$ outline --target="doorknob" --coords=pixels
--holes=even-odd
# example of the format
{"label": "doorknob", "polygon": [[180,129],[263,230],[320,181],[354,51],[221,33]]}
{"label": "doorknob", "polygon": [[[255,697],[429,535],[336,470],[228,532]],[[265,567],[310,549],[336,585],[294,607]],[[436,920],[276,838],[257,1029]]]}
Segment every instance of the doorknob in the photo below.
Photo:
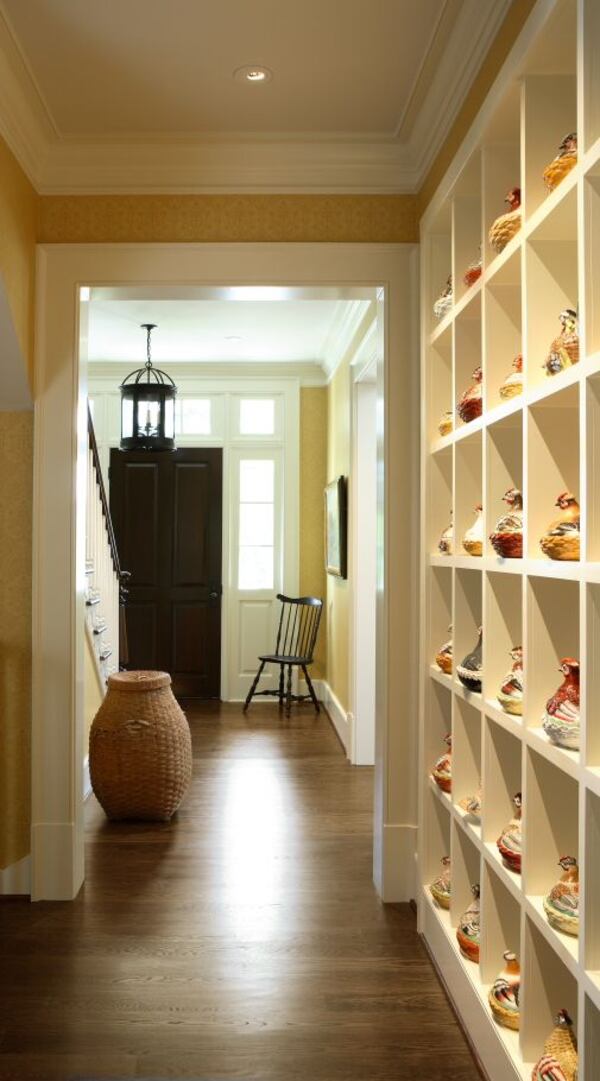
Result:
{"label": "doorknob", "polygon": [[221,596],[222,592],[222,586],[214,586],[210,589],[209,594],[209,599],[217,599]]}

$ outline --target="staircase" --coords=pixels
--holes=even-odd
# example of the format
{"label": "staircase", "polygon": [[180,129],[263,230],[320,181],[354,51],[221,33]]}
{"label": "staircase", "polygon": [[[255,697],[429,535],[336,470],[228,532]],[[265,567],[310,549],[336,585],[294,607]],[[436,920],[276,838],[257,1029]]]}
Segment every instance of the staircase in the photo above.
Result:
{"label": "staircase", "polygon": [[121,569],[111,516],[104,484],[91,414],[88,407],[88,437],[86,548],[86,628],[101,684],[104,687],[109,676],[127,663],[127,642],[124,617],[125,587],[129,574]]}

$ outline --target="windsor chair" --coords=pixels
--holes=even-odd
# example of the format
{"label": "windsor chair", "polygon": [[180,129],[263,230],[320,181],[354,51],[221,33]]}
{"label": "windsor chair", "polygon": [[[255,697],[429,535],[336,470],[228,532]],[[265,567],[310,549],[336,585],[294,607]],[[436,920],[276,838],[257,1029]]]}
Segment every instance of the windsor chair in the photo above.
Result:
{"label": "windsor chair", "polygon": [[[281,609],[274,653],[259,656],[259,667],[242,709],[246,711],[255,695],[273,696],[278,698],[280,710],[285,706],[286,716],[290,716],[292,702],[311,700],[317,713],[321,711],[307,667],[313,663],[314,652],[322,611],[323,600],[312,597],[292,598],[277,593],[277,598],[281,603]],[[257,688],[264,669],[267,663],[278,664],[280,669],[278,688],[259,691]],[[305,678],[309,694],[292,694],[292,673],[294,668],[300,668]],[[284,691],[285,673],[287,666],[287,684]]]}

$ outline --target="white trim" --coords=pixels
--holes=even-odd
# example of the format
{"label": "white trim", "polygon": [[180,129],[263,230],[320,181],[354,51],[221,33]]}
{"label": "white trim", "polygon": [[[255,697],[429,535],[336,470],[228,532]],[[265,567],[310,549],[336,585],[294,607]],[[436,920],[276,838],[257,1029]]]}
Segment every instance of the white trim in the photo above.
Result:
{"label": "white trim", "polygon": [[[301,386],[326,386],[328,376],[320,361],[290,362],[286,361],[260,362],[251,361],[239,362],[218,361],[212,362],[183,362],[169,361],[168,369],[177,384],[183,381],[207,381],[213,383],[232,382],[242,380],[250,380],[254,383],[258,382],[262,393],[264,383],[278,382],[282,380],[297,380]],[[93,361],[88,364],[88,377],[95,382],[106,381],[113,389],[135,366],[135,362],[127,361]]]}
{"label": "white trim", "polygon": [[[40,194],[135,192],[153,193],[270,192],[398,193],[418,191],[431,164],[442,145],[510,5],[510,0],[465,0],[438,61],[408,139],[402,140],[402,118],[395,133],[360,132],[350,136],[346,133],[234,133],[227,135],[161,133],[148,137],[131,132],[117,137],[61,136],[6,14],[0,11],[0,132]],[[438,49],[433,33],[428,48]],[[420,92],[418,73],[413,92]]]}
{"label": "white trim", "polygon": [[313,685],[318,699],[324,706],[343,747],[347,757],[349,757],[349,750],[351,743],[351,728],[350,717],[329,685],[326,680],[313,680]]}
{"label": "white trim", "polygon": [[83,800],[86,801],[92,794],[92,787],[89,764],[89,755],[86,755],[83,761],[82,789],[83,793]]}
{"label": "white trim", "polygon": [[[387,667],[387,637],[390,631],[398,636],[392,647],[397,650],[403,637],[388,614],[399,618],[401,596],[411,593],[410,567],[395,557],[396,545],[406,545],[406,515],[390,515],[390,501],[397,507],[397,492],[402,490],[409,508],[417,498],[417,473],[404,446],[417,435],[418,409],[404,410],[407,390],[419,367],[407,357],[407,338],[414,315],[411,271],[416,245],[397,244],[146,244],[49,245],[38,248],[36,362],[36,416],[34,461],[32,791],[32,888],[34,899],[68,899],[76,895],[84,878],[81,773],[83,758],[83,646],[85,568],[84,525],[77,496],[81,461],[87,462],[87,439],[84,410],[79,407],[86,393],[84,365],[79,365],[78,287],[97,283],[156,287],[156,283],[224,284],[325,285],[384,287],[386,300],[386,354],[378,369],[378,414],[390,413],[378,440],[379,474],[386,484],[378,487],[379,512],[386,524],[379,541],[381,555],[389,548],[389,557],[381,563],[378,585],[378,717],[378,800],[375,813],[376,883],[386,900],[402,899],[404,888],[394,898],[381,870],[390,814],[417,821],[411,798],[415,768],[408,736],[417,718],[404,682],[414,668],[395,662]],[[408,703],[405,715],[396,705],[401,700]]]}
{"label": "white trim", "polygon": [[31,856],[28,855],[17,862],[3,869],[0,869],[0,895],[8,896],[13,895],[29,895],[31,891]]}

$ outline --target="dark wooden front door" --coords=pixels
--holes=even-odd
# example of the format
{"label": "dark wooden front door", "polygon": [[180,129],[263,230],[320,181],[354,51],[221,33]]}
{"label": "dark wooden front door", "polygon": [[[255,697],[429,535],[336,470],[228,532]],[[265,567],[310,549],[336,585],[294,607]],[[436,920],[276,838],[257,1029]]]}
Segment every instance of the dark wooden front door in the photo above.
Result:
{"label": "dark wooden front door", "polygon": [[172,674],[174,693],[181,697],[220,698],[222,495],[222,450],[190,448],[167,452],[110,450],[110,505],[122,568],[131,572],[126,613],[130,669],[161,669]]}

